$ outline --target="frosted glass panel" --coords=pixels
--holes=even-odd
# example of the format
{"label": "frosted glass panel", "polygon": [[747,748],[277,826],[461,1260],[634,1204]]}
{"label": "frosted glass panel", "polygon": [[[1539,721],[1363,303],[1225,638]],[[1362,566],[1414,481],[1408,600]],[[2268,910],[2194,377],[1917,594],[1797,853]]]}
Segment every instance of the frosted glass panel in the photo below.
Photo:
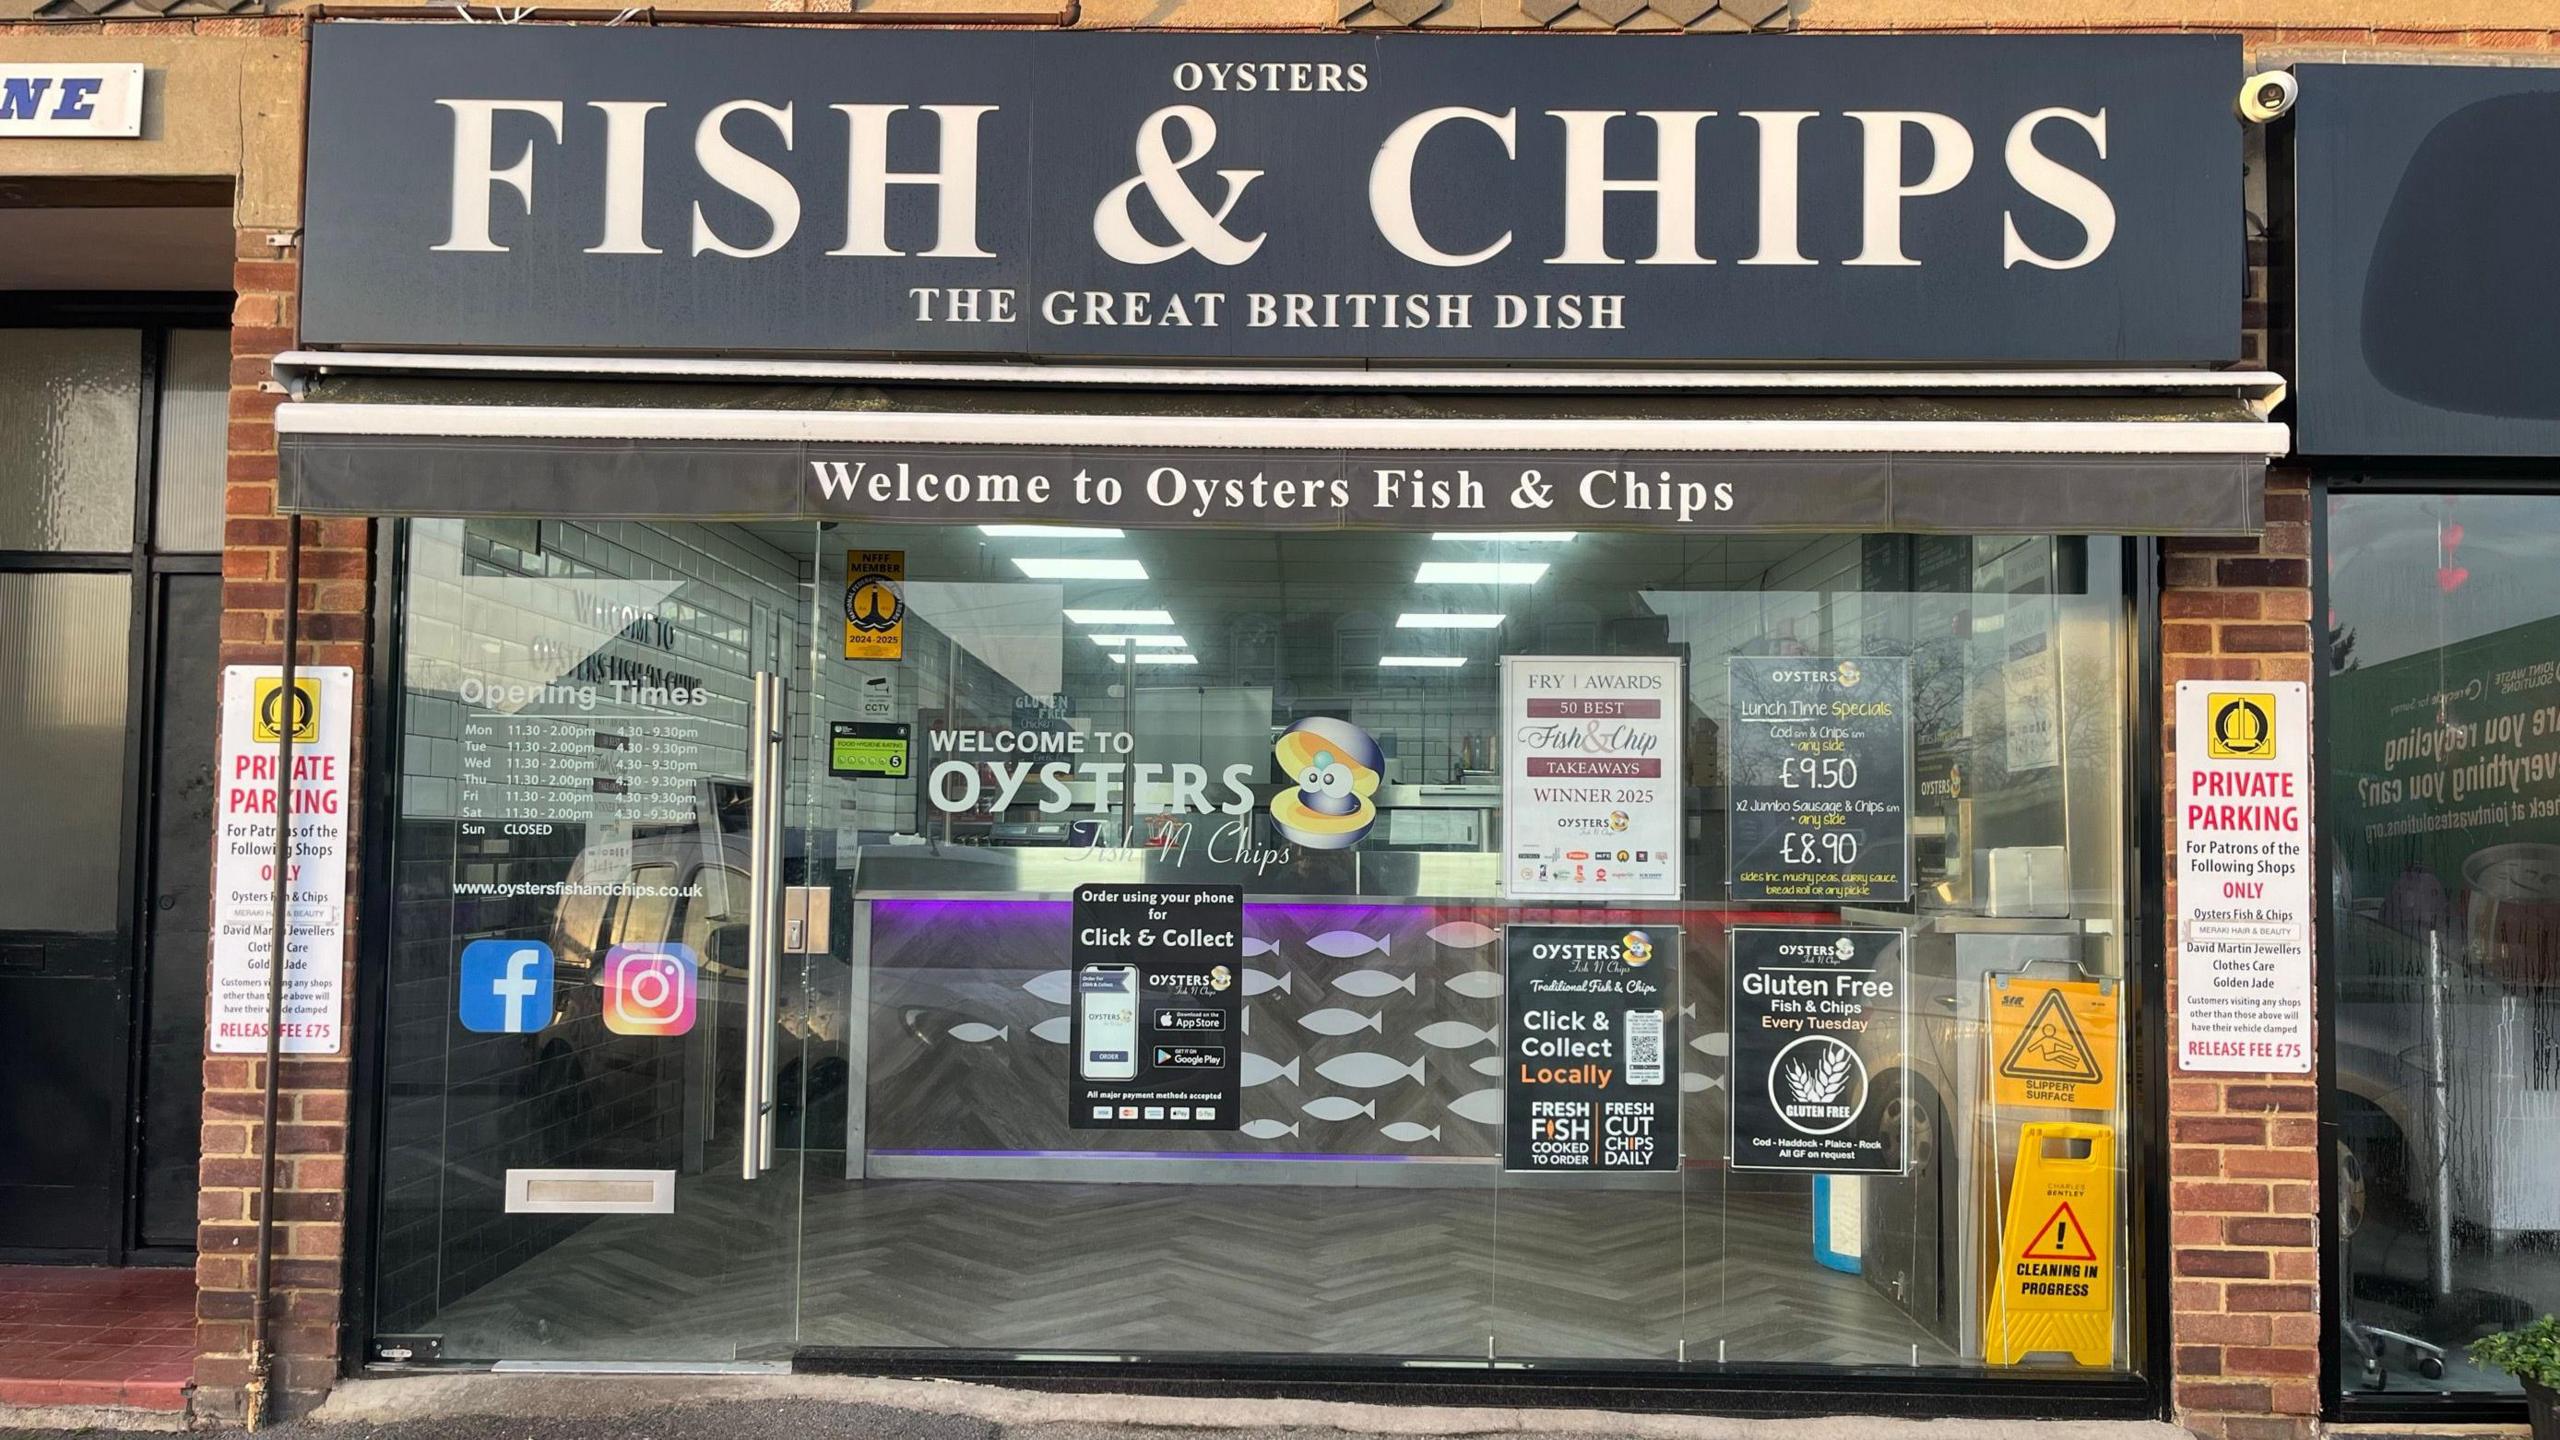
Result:
{"label": "frosted glass panel", "polygon": [[118,924],[119,835],[127,703],[130,579],[123,574],[0,573],[0,779],[11,795],[12,821],[0,828],[0,930],[112,931]]}
{"label": "frosted glass panel", "polygon": [[224,329],[176,330],[168,335],[156,461],[155,544],[164,551],[218,552],[222,547],[229,368],[229,335]]}
{"label": "frosted glass panel", "polygon": [[0,329],[0,549],[122,551],[132,545],[140,395],[140,335],[131,330]]}

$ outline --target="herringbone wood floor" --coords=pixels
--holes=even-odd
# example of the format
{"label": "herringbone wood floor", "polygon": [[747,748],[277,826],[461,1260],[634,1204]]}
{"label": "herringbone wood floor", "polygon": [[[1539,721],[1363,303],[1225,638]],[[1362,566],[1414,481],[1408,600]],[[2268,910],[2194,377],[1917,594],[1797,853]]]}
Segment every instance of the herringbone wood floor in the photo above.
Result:
{"label": "herringbone wood floor", "polygon": [[1676,1360],[1742,1363],[1948,1364],[1944,1348],[1863,1280],[1814,1265],[1801,1194],[1725,1189],[1720,1176],[1693,1176],[1686,1190],[1439,1189],[812,1179],[804,1193],[790,1169],[749,1185],[720,1175],[687,1178],[674,1216],[606,1217],[444,1311],[439,1323],[447,1359],[779,1359],[795,1348],[955,1347],[1008,1350],[1484,1358]]}

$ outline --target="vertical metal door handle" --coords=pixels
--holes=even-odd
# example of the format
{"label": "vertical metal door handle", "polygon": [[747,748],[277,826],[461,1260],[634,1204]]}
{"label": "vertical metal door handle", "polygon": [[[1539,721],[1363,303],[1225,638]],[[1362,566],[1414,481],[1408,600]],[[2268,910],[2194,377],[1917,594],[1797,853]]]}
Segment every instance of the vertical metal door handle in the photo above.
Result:
{"label": "vertical metal door handle", "polygon": [[[784,876],[782,844],[784,811],[789,785],[787,759],[788,710],[786,681],[782,675],[767,673],[769,727],[765,733],[770,797],[766,803],[765,853],[762,862],[769,917],[779,918],[780,884]],[[757,1134],[759,1172],[773,1164],[778,1117],[777,1088],[779,986],[774,975],[774,956],[770,946],[763,958],[767,973],[756,1022],[761,1028],[760,1113]],[[781,927],[768,924],[769,939]]]}
{"label": "vertical metal door handle", "polygon": [[777,878],[764,868],[767,799],[775,778],[769,772],[771,716],[766,672],[756,672],[747,736],[750,777],[747,893],[748,897],[748,931],[744,963],[746,986],[744,1013],[745,1044],[742,1071],[741,1176],[750,1182],[760,1176],[763,1157],[762,1145],[763,1063],[766,1040],[763,1024],[763,998],[768,979],[770,892]]}

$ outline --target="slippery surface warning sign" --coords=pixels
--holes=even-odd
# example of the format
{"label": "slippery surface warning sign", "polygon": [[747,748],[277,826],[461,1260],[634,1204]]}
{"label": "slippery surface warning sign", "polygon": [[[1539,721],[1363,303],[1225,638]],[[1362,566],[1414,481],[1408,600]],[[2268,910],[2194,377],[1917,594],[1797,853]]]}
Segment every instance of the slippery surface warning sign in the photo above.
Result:
{"label": "slippery surface warning sign", "polygon": [[2001,1273],[1986,1314],[1985,1353],[1990,1364],[2016,1364],[2033,1357],[2063,1356],[2088,1366],[2107,1366],[2113,1362],[2115,1329],[2114,1286],[2116,1135],[2112,1126],[2063,1122],[2034,1122],[2021,1127],[2018,1158],[2002,1232]]}
{"label": "slippery surface warning sign", "polygon": [[2043,981],[1995,974],[1987,979],[1995,1105],[2113,1110],[2118,1095],[2120,990],[2113,982]]}

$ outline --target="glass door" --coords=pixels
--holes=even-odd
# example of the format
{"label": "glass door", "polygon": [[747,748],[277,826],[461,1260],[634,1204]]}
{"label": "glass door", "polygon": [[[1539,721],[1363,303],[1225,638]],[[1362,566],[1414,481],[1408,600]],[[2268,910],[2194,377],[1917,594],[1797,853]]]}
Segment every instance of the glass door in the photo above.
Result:
{"label": "glass door", "polygon": [[546,1363],[782,1364],[793,1343],[802,1159],[791,1093],[801,1084],[800,1030],[780,1019],[799,991],[799,956],[788,953],[785,888],[810,862],[790,815],[802,744],[812,582],[807,527],[424,519],[408,525],[402,759],[387,1043],[384,1198],[377,1252],[373,1358]]}

